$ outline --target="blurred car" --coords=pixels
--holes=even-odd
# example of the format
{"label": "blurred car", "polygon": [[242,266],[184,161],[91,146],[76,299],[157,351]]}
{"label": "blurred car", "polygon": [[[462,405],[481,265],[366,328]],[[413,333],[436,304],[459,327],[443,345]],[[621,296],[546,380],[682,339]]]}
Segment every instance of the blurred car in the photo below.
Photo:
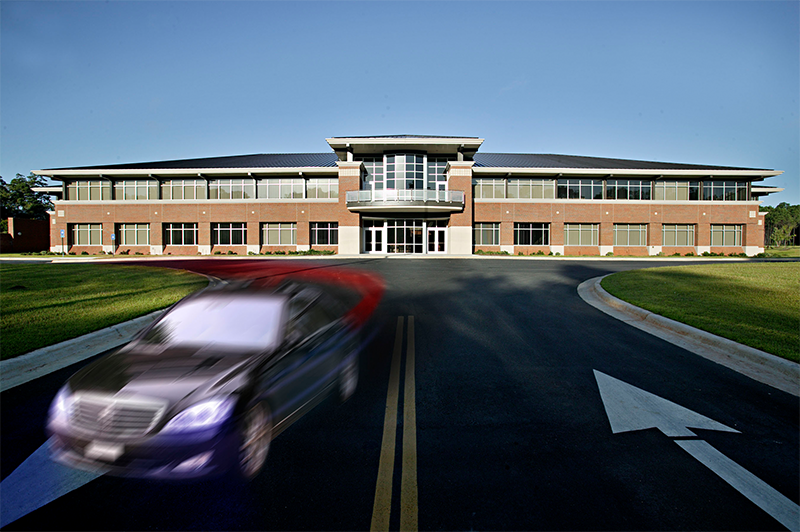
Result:
{"label": "blurred car", "polygon": [[230,288],[204,291],[181,300],[121,349],[94,362],[73,375],[58,392],[50,408],[47,426],[53,458],[62,464],[120,475],[150,478],[192,478],[231,471],[250,480],[262,470],[272,439],[332,392],[344,401],[354,393],[358,380],[359,331],[343,318],[346,310],[336,299],[316,288],[292,284],[277,290]]}

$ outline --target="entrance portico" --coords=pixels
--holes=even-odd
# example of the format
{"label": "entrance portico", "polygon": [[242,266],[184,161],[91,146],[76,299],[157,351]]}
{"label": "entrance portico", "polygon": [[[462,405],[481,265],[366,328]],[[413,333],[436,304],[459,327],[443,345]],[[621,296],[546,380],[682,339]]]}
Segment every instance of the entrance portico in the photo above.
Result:
{"label": "entrance portico", "polygon": [[370,217],[362,219],[362,241],[361,252],[369,254],[443,254],[448,252],[448,218],[384,218]]}

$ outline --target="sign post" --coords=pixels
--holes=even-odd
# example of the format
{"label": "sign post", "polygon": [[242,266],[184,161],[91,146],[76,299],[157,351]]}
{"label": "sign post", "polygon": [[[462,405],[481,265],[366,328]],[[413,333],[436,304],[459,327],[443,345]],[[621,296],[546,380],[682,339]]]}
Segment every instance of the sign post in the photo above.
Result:
{"label": "sign post", "polygon": [[112,233],[111,236],[112,254],[113,255],[115,255],[115,233]]}
{"label": "sign post", "polygon": [[66,230],[62,229],[60,230],[61,244],[62,255],[65,255],[64,243],[65,231]]}

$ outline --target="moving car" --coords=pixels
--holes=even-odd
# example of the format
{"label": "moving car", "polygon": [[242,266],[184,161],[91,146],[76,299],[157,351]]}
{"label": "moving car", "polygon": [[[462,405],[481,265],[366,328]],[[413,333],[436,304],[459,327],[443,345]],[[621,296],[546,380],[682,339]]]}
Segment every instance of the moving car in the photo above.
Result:
{"label": "moving car", "polygon": [[94,362],[72,376],[58,392],[50,408],[47,426],[53,459],[67,465],[121,475],[151,478],[192,478],[232,471],[246,479],[253,479],[262,469],[272,439],[332,392],[344,401],[354,393],[358,379],[359,332],[344,316],[347,309],[327,293],[314,287],[291,283],[279,289],[224,288],[199,292],[178,302],[121,349]]}

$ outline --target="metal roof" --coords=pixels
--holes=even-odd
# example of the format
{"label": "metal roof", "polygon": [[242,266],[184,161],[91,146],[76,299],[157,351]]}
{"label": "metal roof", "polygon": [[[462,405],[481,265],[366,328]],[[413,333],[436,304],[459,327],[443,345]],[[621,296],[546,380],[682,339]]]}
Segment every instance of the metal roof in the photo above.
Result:
{"label": "metal roof", "polygon": [[473,158],[475,162],[475,167],[496,168],[563,168],[586,169],[620,169],[643,170],[689,170],[693,171],[702,170],[744,170],[763,171],[767,169],[761,169],[703,165],[659,162],[594,157],[548,154],[489,153],[488,153],[476,153]]}
{"label": "metal roof", "polygon": [[53,170],[98,170],[102,169],[115,170],[172,169],[201,169],[224,168],[284,168],[307,167],[335,167],[338,159],[335,153],[296,153],[292,154],[261,154],[230,156],[136,163],[65,168],[59,168]]}

